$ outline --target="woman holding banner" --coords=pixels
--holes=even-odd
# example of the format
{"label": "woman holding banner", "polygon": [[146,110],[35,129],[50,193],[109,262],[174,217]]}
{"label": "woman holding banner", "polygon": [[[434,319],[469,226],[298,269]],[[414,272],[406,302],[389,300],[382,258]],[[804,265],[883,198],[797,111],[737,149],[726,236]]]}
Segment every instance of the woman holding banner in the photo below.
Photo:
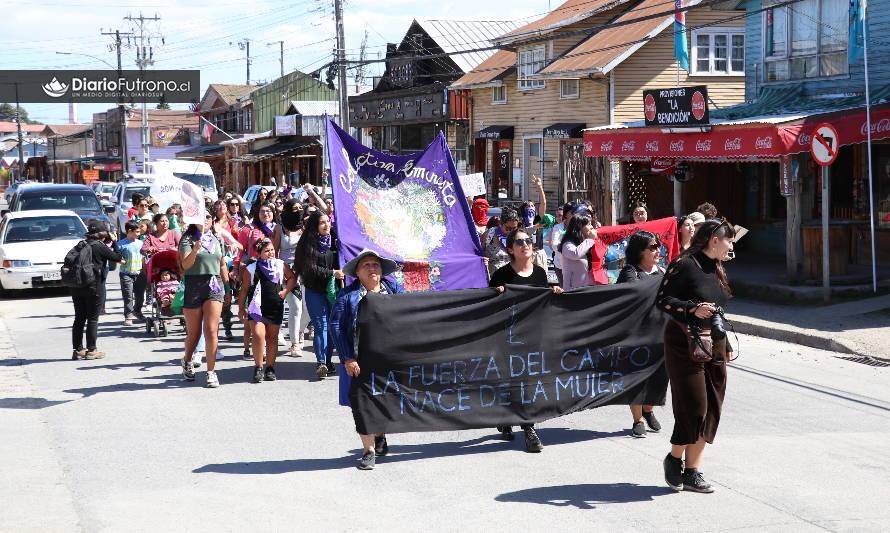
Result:
{"label": "woman holding banner", "polygon": [[219,383],[215,370],[218,342],[218,330],[224,297],[223,279],[228,279],[228,273],[220,241],[213,233],[212,216],[206,211],[204,224],[190,224],[179,245],[179,260],[182,267],[185,292],[183,302],[183,311],[186,321],[186,331],[185,352],[182,362],[183,377],[188,381],[194,381],[195,377],[192,359],[203,331],[206,344],[206,356],[207,370],[206,387],[217,388]]}
{"label": "woman holding banner", "polygon": [[733,350],[726,337],[722,319],[722,310],[731,294],[723,262],[731,258],[736,230],[725,221],[708,220],[696,231],[690,247],[669,266],[656,300],[656,305],[671,317],[666,326],[664,336],[665,363],[670,380],[675,424],[671,439],[672,449],[663,461],[666,482],[672,489],[706,493],[714,492],[712,486],[706,482],[699,469],[706,444],[713,442],[719,424],[727,377],[725,362],[733,359]]}
{"label": "woman holding banner", "polygon": [[[510,263],[498,269],[490,279],[489,286],[494,288],[503,293],[506,285],[516,285],[547,288],[548,284],[546,271],[534,263],[534,255],[533,240],[530,233],[523,229],[517,229],[508,234],[506,243],[511,259]],[[521,424],[525,436],[526,452],[531,453],[540,453],[544,447],[535,429],[533,424]],[[501,434],[502,440],[511,441],[515,438],[510,425],[496,427]],[[552,289],[554,293],[559,294],[563,292],[562,288],[555,285]]]}
{"label": "woman holding banner", "polygon": [[565,291],[594,284],[608,284],[608,278],[602,267],[602,257],[596,246],[598,235],[594,225],[596,221],[595,216],[584,209],[575,213],[569,222],[562,240],[559,246],[559,251],[562,255],[563,285]]}
{"label": "woman holding banner", "polygon": [[[629,237],[625,252],[626,258],[626,265],[619,273],[617,283],[625,283],[638,281],[654,276],[661,276],[664,272],[658,265],[662,245],[657,235],[646,231],[639,231]],[[660,431],[661,426],[654,413],[654,405],[664,405],[668,380],[664,364],[662,364],[647,380],[639,396],[642,404],[631,404],[630,408],[633,419],[631,433],[634,438],[645,438],[647,433],[646,424],[651,432],[656,433]]]}
{"label": "woman holding banner", "polygon": [[344,279],[344,272],[339,269],[338,242],[332,231],[330,219],[328,215],[316,210],[307,219],[304,225],[304,232],[296,247],[293,273],[300,278],[305,288],[304,297],[314,331],[313,345],[317,361],[316,374],[321,380],[334,370],[332,361],[333,345],[330,340],[328,327],[332,301],[328,297],[329,288],[335,291],[339,280]]}
{"label": "woman holding banner", "polygon": [[[331,333],[342,362],[340,376],[340,405],[351,407],[355,392],[352,389],[352,378],[360,376],[361,371],[361,362],[360,349],[357,349],[356,328],[359,304],[368,293],[395,294],[403,292],[402,288],[384,278],[398,270],[399,266],[395,261],[380,257],[376,252],[365,249],[343,267],[343,273],[357,279],[340,292],[334,305],[331,317]],[[363,447],[363,451],[358,468],[364,470],[374,469],[377,456],[385,456],[388,452],[388,444],[385,435],[370,434],[359,417],[353,416]]]}

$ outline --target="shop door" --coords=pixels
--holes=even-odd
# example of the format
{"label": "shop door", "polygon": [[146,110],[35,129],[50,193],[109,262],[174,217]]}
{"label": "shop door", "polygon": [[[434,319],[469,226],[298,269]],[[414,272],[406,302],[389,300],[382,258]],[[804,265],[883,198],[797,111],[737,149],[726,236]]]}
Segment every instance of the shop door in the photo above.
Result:
{"label": "shop door", "polygon": [[535,175],[542,176],[542,139],[539,138],[535,139],[525,139],[525,165],[523,171],[523,178],[519,184],[517,191],[517,184],[514,184],[514,197],[517,199],[529,199],[529,190],[531,190],[532,176]]}
{"label": "shop door", "polygon": [[492,197],[500,201],[506,200],[511,198],[512,189],[511,185],[512,153],[511,144],[503,142],[497,143],[497,150],[493,151],[493,163],[494,173],[492,181]]}

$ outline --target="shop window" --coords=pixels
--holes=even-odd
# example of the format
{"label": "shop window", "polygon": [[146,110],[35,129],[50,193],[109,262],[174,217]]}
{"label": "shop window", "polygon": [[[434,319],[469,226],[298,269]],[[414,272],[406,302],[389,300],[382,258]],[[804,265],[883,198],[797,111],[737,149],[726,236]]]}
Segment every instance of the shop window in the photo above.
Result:
{"label": "shop window", "polygon": [[[874,196],[876,215],[876,226],[882,229],[890,229],[890,145],[878,145],[874,147],[873,177],[875,185]],[[867,188],[863,195],[867,202]]]}
{"label": "shop window", "polygon": [[745,49],[745,41],[744,28],[721,29],[714,28],[693,31],[692,63],[693,69],[693,74],[722,75],[744,75]]}
{"label": "shop window", "polygon": [[518,79],[519,89],[524,91],[544,88],[545,84],[544,80],[532,79],[528,78],[537,73],[544,68],[546,60],[546,46],[543,44],[522,49],[519,51],[518,60]]}
{"label": "shop window", "polygon": [[[763,15],[765,72],[768,81],[796,80],[844,75],[848,73],[847,48],[849,33],[849,0],[800,0],[794,4],[767,9]],[[782,0],[766,0],[767,5],[781,4]]]}
{"label": "shop window", "polygon": [[492,104],[507,104],[506,86],[502,85],[500,86],[496,86],[492,88]]}
{"label": "shop window", "polygon": [[560,99],[575,99],[579,98],[579,90],[580,80],[576,79],[568,79],[560,81]]}

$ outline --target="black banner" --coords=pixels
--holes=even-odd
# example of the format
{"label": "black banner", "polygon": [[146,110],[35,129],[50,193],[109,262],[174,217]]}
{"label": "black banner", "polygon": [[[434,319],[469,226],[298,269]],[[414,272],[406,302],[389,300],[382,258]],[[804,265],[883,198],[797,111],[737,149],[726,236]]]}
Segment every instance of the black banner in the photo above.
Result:
{"label": "black banner", "polygon": [[667,380],[663,364],[663,329],[666,316],[653,307],[659,279],[651,279],[635,283],[585,288],[556,296],[549,289],[509,286],[503,295],[491,288],[392,295],[368,294],[359,311],[359,361],[363,373],[352,383],[351,398],[353,408],[370,433],[390,433],[481,428],[541,421],[577,411],[609,404],[664,404]]}
{"label": "black banner", "polygon": [[709,125],[709,117],[708,94],[706,86],[648,90],[644,90],[644,115],[647,126],[673,126],[677,127],[705,125]]}
{"label": "black banner", "polygon": [[0,71],[0,102],[14,102],[18,90],[18,100],[23,103],[93,103],[140,102],[144,99],[148,103],[188,103],[200,100],[200,70],[194,70],[122,70],[119,75],[118,70],[4,70]]}

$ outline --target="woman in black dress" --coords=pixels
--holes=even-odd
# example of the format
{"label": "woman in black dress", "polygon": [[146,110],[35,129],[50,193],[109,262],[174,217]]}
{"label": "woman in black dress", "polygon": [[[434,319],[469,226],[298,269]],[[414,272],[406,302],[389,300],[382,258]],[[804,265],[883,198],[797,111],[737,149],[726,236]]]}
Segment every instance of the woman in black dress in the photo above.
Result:
{"label": "woman in black dress", "polygon": [[665,362],[670,380],[675,424],[671,440],[671,451],[664,459],[665,480],[672,489],[709,493],[714,491],[699,471],[705,444],[713,443],[719,422],[726,386],[726,368],[722,360],[733,360],[732,349],[727,339],[713,339],[713,361],[705,363],[693,362],[693,351],[688,334],[706,336],[710,334],[713,318],[718,309],[724,307],[730,294],[728,280],[722,263],[730,258],[734,245],[735,229],[725,221],[707,220],[695,233],[690,248],[669,266],[655,304],[671,317],[666,326],[664,336]]}
{"label": "woman in black dress", "polygon": [[[242,269],[239,299],[239,317],[244,324],[249,324],[251,332],[253,357],[255,364],[253,382],[273,381],[277,379],[274,369],[278,345],[278,336],[283,319],[284,299],[296,286],[297,280],[290,268],[284,261],[275,257],[275,249],[271,240],[266,238],[256,242],[254,246],[257,256],[256,260]],[[265,358],[265,371],[262,367]]]}
{"label": "woman in black dress", "polygon": [[[503,292],[506,284],[539,287],[548,287],[546,270],[534,264],[533,238],[525,229],[515,229],[507,235],[505,248],[510,255],[511,261],[494,272],[490,280],[489,286]],[[543,450],[543,445],[535,429],[533,424],[522,424],[521,426],[525,434],[526,451],[530,453],[537,453]],[[514,437],[511,426],[497,426],[503,440],[512,441]],[[560,287],[554,286],[552,290],[558,294],[564,292]]]}
{"label": "woman in black dress", "polygon": [[[657,264],[660,257],[661,243],[657,235],[646,231],[639,231],[630,237],[625,251],[626,265],[619,273],[617,283],[635,282],[653,276],[661,276],[665,271]],[[654,405],[664,405],[668,380],[664,363],[648,378],[639,398],[640,404],[630,404],[633,421],[631,435],[636,438],[645,438],[647,433],[646,424],[651,432],[656,433],[660,431],[661,426],[654,413]]]}

